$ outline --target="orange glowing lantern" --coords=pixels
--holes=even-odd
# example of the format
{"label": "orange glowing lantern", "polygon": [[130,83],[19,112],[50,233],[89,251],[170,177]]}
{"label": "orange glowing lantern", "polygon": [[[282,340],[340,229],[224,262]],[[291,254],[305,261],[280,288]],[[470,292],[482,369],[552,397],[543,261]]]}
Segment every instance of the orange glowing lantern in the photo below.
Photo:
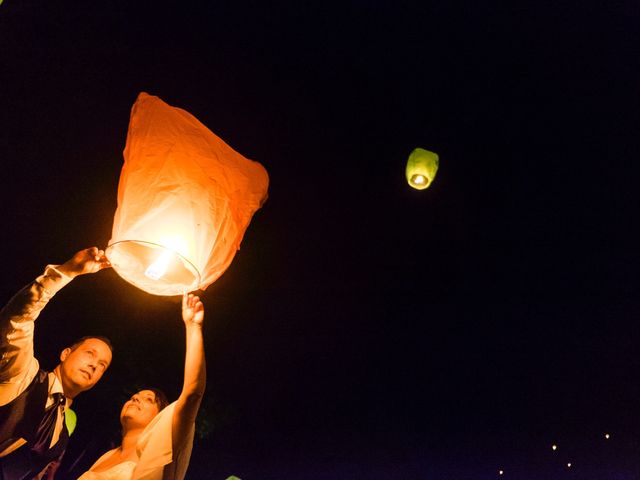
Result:
{"label": "orange glowing lantern", "polygon": [[141,92],[132,108],[118,192],[118,202],[111,239],[106,254],[116,272],[127,281],[147,292],[158,295],[179,295],[186,291],[204,289],[216,280],[230,265],[253,215],[267,198],[268,176],[262,165],[239,154],[185,110],[169,106],[157,97]]}

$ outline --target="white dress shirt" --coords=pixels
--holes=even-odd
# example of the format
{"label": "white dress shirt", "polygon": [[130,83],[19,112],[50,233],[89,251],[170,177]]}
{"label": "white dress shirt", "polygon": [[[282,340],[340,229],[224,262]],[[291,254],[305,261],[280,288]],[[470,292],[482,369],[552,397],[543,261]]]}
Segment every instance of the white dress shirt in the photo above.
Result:
{"label": "white dress shirt", "polygon": [[[62,288],[72,280],[57,270],[56,266],[50,265],[45,270],[44,274],[18,292],[0,312],[0,406],[8,404],[20,395],[31,383],[39,370],[39,361],[35,358],[33,344],[35,325],[35,321],[50,299]],[[53,394],[63,391],[62,384],[53,372],[49,374],[49,394],[46,406],[50,406],[54,401]],[[59,410],[51,446],[56,443],[62,430],[64,418],[63,411],[70,406],[71,400],[67,398],[66,405]],[[0,453],[0,457],[5,456],[25,443],[25,439],[17,439],[14,443]]]}

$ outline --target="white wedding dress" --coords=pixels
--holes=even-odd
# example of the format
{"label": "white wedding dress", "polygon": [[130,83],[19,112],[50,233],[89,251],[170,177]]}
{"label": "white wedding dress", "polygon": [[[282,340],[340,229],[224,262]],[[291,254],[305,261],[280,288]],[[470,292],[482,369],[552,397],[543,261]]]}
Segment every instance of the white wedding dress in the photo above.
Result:
{"label": "white wedding dress", "polygon": [[77,480],[183,480],[188,466],[192,448],[195,428],[195,424],[192,425],[189,435],[184,444],[178,451],[174,452],[172,448],[172,437],[171,433],[173,413],[175,409],[175,401],[161,411],[144,430],[137,443],[136,450],[138,461],[125,461],[101,472],[98,466],[115,453],[115,449],[107,452],[96,461],[89,471],[80,476]]}

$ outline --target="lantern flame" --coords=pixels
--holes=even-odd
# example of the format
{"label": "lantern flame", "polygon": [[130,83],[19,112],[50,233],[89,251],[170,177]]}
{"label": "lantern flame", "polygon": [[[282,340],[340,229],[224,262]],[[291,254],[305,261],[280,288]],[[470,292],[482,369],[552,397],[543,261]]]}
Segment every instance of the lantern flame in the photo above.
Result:
{"label": "lantern flame", "polygon": [[175,255],[172,251],[168,250],[164,250],[158,258],[146,269],[145,274],[148,277],[154,280],[158,280],[165,274],[169,264]]}
{"label": "lantern flame", "polygon": [[417,174],[412,176],[410,181],[413,185],[418,186],[423,186],[427,184],[428,180],[425,176],[420,174]]}

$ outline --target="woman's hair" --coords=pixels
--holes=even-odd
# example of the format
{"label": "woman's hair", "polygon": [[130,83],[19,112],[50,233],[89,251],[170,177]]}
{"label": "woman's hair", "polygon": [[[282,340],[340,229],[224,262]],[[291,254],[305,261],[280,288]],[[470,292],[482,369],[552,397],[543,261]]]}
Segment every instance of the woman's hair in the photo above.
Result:
{"label": "woman's hair", "polygon": [[154,393],[155,397],[155,402],[158,407],[158,411],[162,411],[167,405],[168,407],[169,402],[165,393],[161,390],[160,389],[151,387],[147,389],[151,391]]}

